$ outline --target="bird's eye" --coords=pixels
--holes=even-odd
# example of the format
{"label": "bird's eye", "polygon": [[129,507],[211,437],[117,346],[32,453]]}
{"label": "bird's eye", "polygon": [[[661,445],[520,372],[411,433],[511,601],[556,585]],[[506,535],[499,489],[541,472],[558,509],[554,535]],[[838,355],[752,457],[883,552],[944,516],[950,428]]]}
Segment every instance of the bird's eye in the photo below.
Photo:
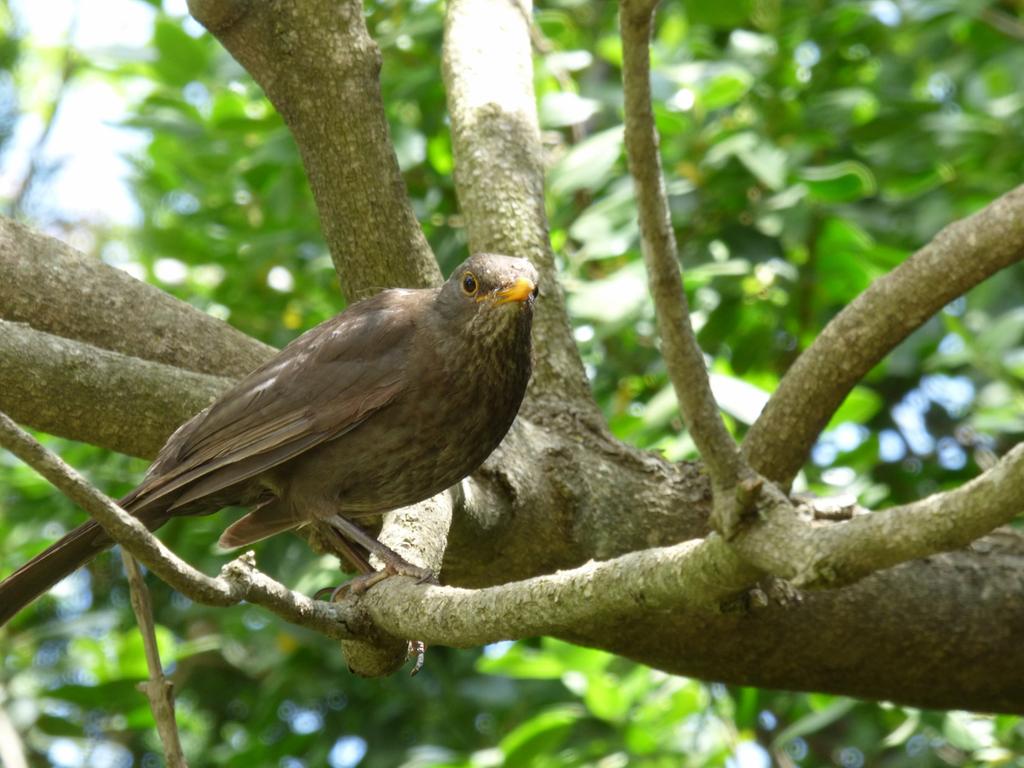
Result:
{"label": "bird's eye", "polygon": [[468,296],[474,295],[478,289],[478,283],[476,278],[471,272],[466,272],[463,276],[461,285],[464,293]]}
{"label": "bird's eye", "polygon": [[532,291],[530,295],[530,298],[534,300],[539,296],[539,286],[535,286]]}

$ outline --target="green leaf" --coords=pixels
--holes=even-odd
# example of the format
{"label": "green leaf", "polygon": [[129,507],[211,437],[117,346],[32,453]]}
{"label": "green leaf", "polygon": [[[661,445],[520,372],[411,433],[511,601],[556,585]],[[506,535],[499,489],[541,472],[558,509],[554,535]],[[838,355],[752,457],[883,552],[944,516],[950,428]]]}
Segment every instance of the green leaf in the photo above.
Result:
{"label": "green leaf", "polygon": [[729,28],[743,26],[747,21],[753,8],[753,0],[716,0],[712,3],[705,0],[684,0],[683,4],[687,17],[692,24],[701,24],[714,27]]}
{"label": "green leaf", "polygon": [[722,166],[729,158],[737,158],[763,185],[777,192],[784,186],[787,169],[786,155],[783,151],[753,132],[741,132],[724,139],[713,146],[705,156],[705,161],[712,166]]}
{"label": "green leaf", "polygon": [[433,135],[429,138],[427,148],[427,159],[436,172],[442,175],[450,175],[454,166],[449,132],[445,131]]}
{"label": "green leaf", "polygon": [[1024,335],[1024,308],[1018,307],[1003,314],[987,323],[977,337],[976,344],[981,353],[992,360],[998,360],[1009,350],[1019,345]]}
{"label": "green leaf", "polygon": [[635,261],[601,279],[585,282],[571,281],[567,284],[569,308],[574,317],[584,320],[596,321],[610,325],[618,325],[637,315],[649,300],[645,270],[641,262]]}
{"label": "green leaf", "polygon": [[599,112],[601,102],[591,99],[582,97],[575,93],[563,91],[546,93],[541,100],[539,112],[539,116],[542,126],[556,128],[584,123]]}
{"label": "green leaf", "polygon": [[907,173],[886,180],[882,183],[881,191],[884,200],[895,202],[907,202],[927,193],[953,180],[956,176],[956,171],[952,165],[943,162],[937,164],[933,167],[916,173]]}
{"label": "green leaf", "polygon": [[502,675],[515,678],[530,679],[560,679],[567,669],[560,659],[529,646],[525,643],[521,642],[512,645],[507,652],[498,657],[481,656],[476,663],[476,669],[482,673],[492,675]]}
{"label": "green leaf", "polygon": [[874,391],[862,386],[856,386],[851,391],[829,421],[826,429],[833,429],[843,423],[866,424],[871,418],[877,414],[884,404],[884,399]]}
{"label": "green leaf", "polygon": [[639,232],[635,194],[631,178],[624,178],[610,185],[610,189],[581,213],[569,228],[570,236],[581,243],[582,247],[575,257],[582,260],[597,259],[622,255],[638,241]]}
{"label": "green leaf", "polygon": [[552,708],[542,712],[523,723],[502,739],[499,746],[505,757],[505,768],[515,768],[519,766],[532,766],[535,758],[555,752],[567,739],[574,725],[585,716],[585,712],[581,707],[574,705],[567,705]]}
{"label": "green leaf", "polygon": [[804,167],[797,176],[808,186],[811,199],[818,202],[829,203],[849,202],[874,195],[877,187],[873,174],[866,166],[858,162],[848,160],[825,166]]}
{"label": "green leaf", "polygon": [[629,710],[630,700],[618,686],[617,680],[609,675],[592,678],[585,694],[584,701],[589,711],[598,718],[612,722],[620,722]]}
{"label": "green leaf", "polygon": [[772,741],[772,746],[776,749],[782,749],[787,744],[797,738],[810,735],[821,731],[847,714],[857,705],[857,701],[843,697],[834,697],[833,701],[823,708],[804,716],[778,733]]}
{"label": "green leaf", "polygon": [[596,189],[605,185],[612,176],[612,172],[622,153],[623,145],[623,128],[621,125],[598,133],[573,147],[568,153],[551,168],[548,175],[550,191],[556,196],[564,196],[581,189]]}
{"label": "green leaf", "polygon": [[194,80],[200,79],[208,71],[210,54],[213,49],[207,45],[208,41],[192,37],[177,23],[164,19],[158,19],[154,28],[153,44],[158,54],[153,66],[160,78],[171,85],[183,86]]}
{"label": "green leaf", "polygon": [[744,97],[754,83],[754,77],[750,72],[740,66],[728,66],[717,69],[700,88],[698,92],[698,103],[707,110],[713,110],[732,105]]}

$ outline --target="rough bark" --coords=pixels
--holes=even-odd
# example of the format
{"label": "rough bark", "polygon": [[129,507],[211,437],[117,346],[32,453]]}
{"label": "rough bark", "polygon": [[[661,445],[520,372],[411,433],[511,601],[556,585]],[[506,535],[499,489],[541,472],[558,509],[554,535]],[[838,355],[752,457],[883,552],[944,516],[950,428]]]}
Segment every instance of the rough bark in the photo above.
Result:
{"label": "rough bark", "polygon": [[0,215],[0,319],[26,323],[35,329],[128,355],[206,374],[239,376],[255,368],[275,351],[270,347],[154,287],[50,237],[38,233]]}
{"label": "rough bark", "polygon": [[0,320],[0,411],[33,428],[140,457],[152,458],[177,426],[212,402],[231,383],[229,378],[213,376],[140,359],[32,329],[24,324]]}
{"label": "rough bark", "polygon": [[[532,627],[637,658],[665,669],[738,683],[840,692],[919,704],[1024,711],[1019,634],[1024,625],[1024,601],[1020,600],[1024,542],[1017,534],[1002,532],[976,540],[969,551],[929,557],[873,574],[846,588],[815,591],[798,603],[754,609],[742,599],[717,601],[750,583],[757,573],[739,557],[746,539],[728,547],[716,536],[653,552],[628,553],[706,536],[710,487],[697,464],[672,465],[613,441],[586,402],[566,396],[564,403],[544,400],[531,420],[523,419],[458,499],[442,572],[447,584],[480,587],[572,567],[569,593],[552,593],[566,623],[544,623],[543,612]],[[379,55],[367,35],[358,5],[307,1],[297,3],[193,0],[192,7],[261,82],[298,137],[337,263],[350,293],[395,282],[413,285],[436,280],[436,269],[411,218],[389,146],[376,77]],[[9,323],[0,328],[0,344],[16,339],[1,359],[44,370],[41,383],[0,365],[0,399],[21,404],[28,420],[41,408],[50,431],[118,443],[142,453],[164,426],[153,421],[143,441],[109,429],[158,411],[175,423],[203,404],[190,405],[200,382],[215,390],[210,377],[182,377],[139,360],[64,340],[26,338],[38,332]],[[336,610],[294,601],[239,560],[211,589],[228,602],[261,594],[296,621],[315,619],[330,636],[339,636]],[[537,206],[537,164],[528,147],[492,169],[498,189],[518,173],[528,193],[496,230],[478,235],[484,243],[501,236],[501,226],[519,230],[515,240],[536,249],[544,221]],[[1022,246],[1020,200],[1009,195],[1010,204],[994,208],[1004,242],[992,244],[971,219],[953,240],[960,262]],[[690,560],[705,557],[691,582],[679,581],[680,603],[663,602],[672,568],[656,568],[648,586],[623,594],[598,581],[612,568],[643,568],[665,556],[665,564]],[[78,384],[65,362],[82,360],[80,353],[98,361],[90,400],[111,397],[138,377],[139,398],[122,398],[119,409],[78,409]],[[386,609],[374,603],[413,587],[394,579],[364,603],[378,625],[389,627]],[[519,125],[503,117],[475,122],[471,110],[466,123],[496,142]],[[916,285],[913,272],[885,285],[921,301],[936,294],[933,285]],[[424,630],[408,607],[428,589],[418,586],[405,603],[406,630]],[[516,48],[510,80],[523,95],[522,49]],[[551,322],[552,354],[565,354],[563,330]],[[501,608],[501,588],[469,596]],[[459,193],[471,195],[481,173],[466,172]],[[627,559],[604,566],[584,566],[590,558],[605,560],[620,555]],[[801,431],[782,419],[775,437]],[[822,355],[849,355],[842,344]],[[497,211],[482,206],[479,217],[493,217]],[[529,584],[542,592],[551,579]],[[542,264],[549,255],[530,253]]]}
{"label": "rough bark", "polygon": [[344,289],[350,299],[362,298],[390,286],[419,287],[440,283],[440,271],[411,208],[390,139],[379,84],[381,53],[366,29],[361,2],[353,0],[189,0],[190,12],[211,31],[262,87],[287,124],[297,142],[319,210],[322,227]]}
{"label": "rough bark", "polygon": [[545,400],[573,401],[583,408],[592,404],[584,371],[573,340],[548,233],[544,196],[544,170],[532,77],[532,55],[529,31],[532,8],[530,0],[455,0],[447,5],[443,65],[451,123],[455,166],[454,181],[465,218],[472,252],[500,252],[528,258],[540,269],[542,301],[538,303],[534,326],[535,370],[524,412],[539,415],[539,403]]}

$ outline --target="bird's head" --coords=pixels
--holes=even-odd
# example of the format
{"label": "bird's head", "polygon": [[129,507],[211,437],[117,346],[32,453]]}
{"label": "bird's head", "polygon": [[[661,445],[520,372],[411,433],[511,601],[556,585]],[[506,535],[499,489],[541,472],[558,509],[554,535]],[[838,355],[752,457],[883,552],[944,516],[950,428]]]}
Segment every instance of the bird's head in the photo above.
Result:
{"label": "bird's head", "polygon": [[479,338],[498,333],[505,329],[526,323],[527,329],[532,315],[532,309],[539,292],[539,276],[533,265],[525,259],[495,254],[475,254],[455,269],[440,291],[438,301],[443,313],[450,319],[458,321]]}

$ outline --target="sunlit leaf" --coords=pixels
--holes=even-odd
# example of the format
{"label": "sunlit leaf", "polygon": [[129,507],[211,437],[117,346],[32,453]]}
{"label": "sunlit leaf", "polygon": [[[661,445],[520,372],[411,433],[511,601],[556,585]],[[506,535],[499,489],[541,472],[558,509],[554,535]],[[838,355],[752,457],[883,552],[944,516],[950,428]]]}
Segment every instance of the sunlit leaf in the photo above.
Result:
{"label": "sunlit leaf", "polygon": [[805,167],[798,172],[799,178],[808,186],[811,198],[820,202],[831,203],[846,202],[873,195],[876,190],[876,183],[870,170],[864,164],[854,161],[842,161],[831,165]]}
{"label": "sunlit leaf", "polygon": [[548,174],[549,184],[553,194],[562,195],[581,189],[596,189],[605,184],[611,177],[611,173],[622,153],[623,145],[623,128],[619,126],[596,134],[572,148],[567,155],[552,167]]}

